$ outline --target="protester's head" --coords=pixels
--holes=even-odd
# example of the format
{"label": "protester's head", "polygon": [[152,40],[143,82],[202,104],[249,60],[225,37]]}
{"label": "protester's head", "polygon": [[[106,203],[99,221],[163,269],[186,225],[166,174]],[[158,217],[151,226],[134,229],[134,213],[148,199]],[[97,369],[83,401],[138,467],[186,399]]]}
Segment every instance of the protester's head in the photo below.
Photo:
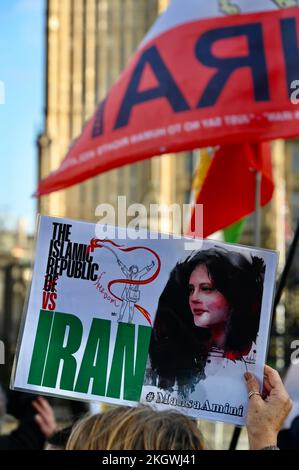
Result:
{"label": "protester's head", "polygon": [[224,351],[227,356],[237,359],[248,354],[257,335],[259,325],[265,266],[264,261],[257,257],[247,257],[237,252],[229,251],[219,248],[198,251],[183,262],[177,264],[173,270],[159,300],[150,346],[150,356],[152,369],[159,375],[161,388],[167,388],[172,387],[176,379],[181,384],[188,383],[191,374],[200,377],[205,366],[208,354],[212,347],[216,347]]}
{"label": "protester's head", "polygon": [[80,421],[74,428],[68,441],[66,448],[68,450],[200,450],[204,448],[203,439],[196,422],[183,415],[173,411],[163,411],[159,412],[145,406],[138,406],[137,408],[123,407],[116,407],[103,413],[90,416]]}

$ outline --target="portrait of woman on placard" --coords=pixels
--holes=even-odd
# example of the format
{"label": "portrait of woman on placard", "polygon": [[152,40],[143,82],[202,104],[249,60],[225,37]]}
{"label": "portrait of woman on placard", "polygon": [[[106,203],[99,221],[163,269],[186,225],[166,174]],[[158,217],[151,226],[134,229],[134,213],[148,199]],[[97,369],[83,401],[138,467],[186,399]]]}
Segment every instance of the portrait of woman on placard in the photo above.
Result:
{"label": "portrait of woman on placard", "polygon": [[264,259],[254,256],[246,256],[240,253],[217,247],[206,250],[198,251],[182,262],[176,264],[160,297],[154,323],[149,351],[150,371],[146,376],[146,382],[165,390],[173,390],[174,385],[180,391],[194,390],[194,385],[206,377],[209,363],[216,357],[234,361],[243,361],[255,345],[259,326],[265,268]]}

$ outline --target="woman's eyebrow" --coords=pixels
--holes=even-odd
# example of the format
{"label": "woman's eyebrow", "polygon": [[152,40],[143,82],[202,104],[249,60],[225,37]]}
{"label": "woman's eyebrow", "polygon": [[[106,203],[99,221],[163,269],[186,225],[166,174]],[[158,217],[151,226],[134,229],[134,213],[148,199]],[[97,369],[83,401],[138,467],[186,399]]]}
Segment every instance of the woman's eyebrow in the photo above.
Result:
{"label": "woman's eyebrow", "polygon": [[[211,282],[201,282],[197,284],[197,285],[201,287],[204,286],[213,287],[213,283]],[[194,287],[194,284],[190,283],[189,282],[188,287]]]}

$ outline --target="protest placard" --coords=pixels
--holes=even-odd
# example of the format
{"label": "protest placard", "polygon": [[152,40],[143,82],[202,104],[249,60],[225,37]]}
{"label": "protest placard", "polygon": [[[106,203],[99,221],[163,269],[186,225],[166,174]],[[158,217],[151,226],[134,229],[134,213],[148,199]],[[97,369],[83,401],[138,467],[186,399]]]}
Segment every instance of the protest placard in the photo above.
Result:
{"label": "protest placard", "polygon": [[96,224],[42,216],[39,220],[33,276],[20,334],[12,379],[13,388],[75,399],[134,405],[141,401],[159,408],[174,408],[192,416],[244,425],[248,399],[243,374],[247,369],[256,374],[261,382],[266,354],[277,259],[275,252],[205,240],[193,252],[185,250],[187,239],[146,232],[138,240],[133,230],[118,227],[113,238],[108,230],[106,236],[96,237]]}

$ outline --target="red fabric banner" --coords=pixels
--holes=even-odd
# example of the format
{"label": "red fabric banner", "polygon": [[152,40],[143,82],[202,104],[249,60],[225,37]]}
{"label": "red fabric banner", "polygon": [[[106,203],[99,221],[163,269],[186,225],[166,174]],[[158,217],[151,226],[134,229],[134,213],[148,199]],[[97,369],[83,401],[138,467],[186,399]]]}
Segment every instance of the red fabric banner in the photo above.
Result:
{"label": "red fabric banner", "polygon": [[299,7],[284,10],[220,17],[189,22],[169,29],[140,47],[116,84],[111,88],[109,93],[70,150],[59,168],[39,184],[37,195],[43,195],[69,186],[108,170],[164,153],[181,151],[206,146],[223,145],[293,137],[299,135],[299,108],[290,101],[292,81],[299,78],[298,24],[299,20]]}

